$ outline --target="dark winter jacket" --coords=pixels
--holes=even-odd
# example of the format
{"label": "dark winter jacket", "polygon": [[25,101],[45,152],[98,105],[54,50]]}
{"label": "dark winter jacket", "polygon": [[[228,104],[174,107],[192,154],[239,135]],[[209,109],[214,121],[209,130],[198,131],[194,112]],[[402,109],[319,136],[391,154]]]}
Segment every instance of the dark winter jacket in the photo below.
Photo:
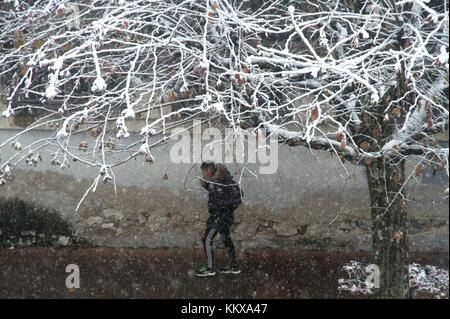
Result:
{"label": "dark winter jacket", "polygon": [[209,192],[208,207],[210,215],[212,215],[227,218],[232,216],[234,210],[242,203],[242,193],[237,183],[232,179],[231,175],[227,169],[223,164],[216,164],[217,169],[211,181],[202,181],[201,184]]}

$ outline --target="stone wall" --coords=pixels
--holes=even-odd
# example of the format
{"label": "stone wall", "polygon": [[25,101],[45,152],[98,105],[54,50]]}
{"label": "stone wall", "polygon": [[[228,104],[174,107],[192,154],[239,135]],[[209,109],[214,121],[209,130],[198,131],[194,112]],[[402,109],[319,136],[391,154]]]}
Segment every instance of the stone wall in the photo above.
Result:
{"label": "stone wall", "polygon": [[[18,198],[42,207],[56,210],[72,227],[78,237],[95,245],[119,247],[198,247],[207,215],[206,204],[207,194],[198,184],[199,164],[184,164],[170,165],[169,151],[171,144],[153,150],[156,161],[152,166],[142,161],[131,161],[115,170],[116,185],[100,185],[95,193],[89,193],[77,212],[76,207],[98,172],[98,168],[87,168],[75,163],[64,170],[49,164],[49,154],[43,154],[43,160],[35,167],[21,165],[14,170],[14,179],[0,189],[0,198]],[[306,149],[281,146],[279,150],[279,168],[276,174],[254,176],[248,172],[243,174],[242,187],[245,194],[244,203],[236,212],[235,239],[241,249],[257,247],[295,247],[321,249],[370,250],[370,217],[367,185],[363,168],[350,165],[341,166],[328,152],[311,152]],[[444,199],[443,193],[448,181],[444,175],[433,175],[426,171],[425,177],[408,185],[411,250],[422,251],[448,251],[448,199]],[[23,146],[49,133],[43,131],[36,131],[20,138]],[[0,130],[0,140],[5,141],[17,132],[13,130]],[[235,177],[239,172],[239,167],[230,164],[230,168]],[[2,160],[7,158],[13,153],[12,149],[1,154]],[[81,137],[74,137],[76,143]]]}

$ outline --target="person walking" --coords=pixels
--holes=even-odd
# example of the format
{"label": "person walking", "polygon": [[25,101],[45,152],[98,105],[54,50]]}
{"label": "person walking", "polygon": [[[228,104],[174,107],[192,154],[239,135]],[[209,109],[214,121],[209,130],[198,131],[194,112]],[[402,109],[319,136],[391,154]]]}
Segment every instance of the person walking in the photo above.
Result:
{"label": "person walking", "polygon": [[207,265],[197,271],[196,275],[200,277],[211,276],[217,275],[214,266],[214,262],[213,241],[217,234],[220,234],[221,240],[225,247],[229,256],[230,264],[221,270],[220,273],[235,274],[239,274],[241,271],[237,263],[235,249],[233,242],[230,235],[230,229],[234,222],[234,211],[242,202],[242,193],[238,185],[233,179],[225,165],[212,162],[202,162],[201,167],[202,177],[201,184],[208,192],[208,208],[209,216],[202,240],[207,261]]}

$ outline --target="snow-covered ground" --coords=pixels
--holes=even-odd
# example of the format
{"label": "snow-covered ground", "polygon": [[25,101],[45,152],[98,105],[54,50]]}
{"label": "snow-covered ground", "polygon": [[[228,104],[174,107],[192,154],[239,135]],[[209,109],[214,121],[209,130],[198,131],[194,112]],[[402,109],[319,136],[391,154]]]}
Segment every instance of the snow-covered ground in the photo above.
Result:
{"label": "snow-covered ground", "polygon": [[[448,270],[430,265],[422,265],[415,263],[409,265],[410,286],[416,291],[434,295],[436,299],[449,298],[449,275]],[[341,278],[337,281],[339,285],[338,289],[343,292],[348,292],[358,294],[369,295],[373,293],[374,283],[372,280],[368,280],[369,276],[373,271],[369,265],[358,261],[350,261],[349,263],[344,265],[343,269],[347,272],[348,278]]]}

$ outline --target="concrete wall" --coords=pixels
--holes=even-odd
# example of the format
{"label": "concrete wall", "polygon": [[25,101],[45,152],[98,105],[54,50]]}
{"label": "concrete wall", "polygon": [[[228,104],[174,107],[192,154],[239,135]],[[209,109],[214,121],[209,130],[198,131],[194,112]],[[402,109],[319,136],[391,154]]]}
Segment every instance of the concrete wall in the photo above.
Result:
{"label": "concrete wall", "polygon": [[[76,162],[71,163],[71,167],[64,169],[50,165],[50,152],[42,154],[43,160],[35,168],[20,164],[14,171],[14,179],[0,189],[0,198],[17,197],[44,207],[55,209],[73,226],[77,236],[97,245],[120,247],[163,247],[167,246],[198,247],[207,216],[206,193],[198,184],[199,164],[182,164],[170,165],[169,151],[171,143],[153,150],[156,161],[152,166],[140,160],[128,162],[114,170],[117,187],[115,193],[113,185],[100,185],[94,194],[90,192],[77,212],[75,208],[97,174],[99,168],[87,168]],[[327,152],[312,152],[304,148],[281,146],[279,150],[279,168],[276,174],[254,176],[247,172],[243,174],[242,185],[245,194],[244,203],[237,211],[234,237],[242,250],[248,247],[291,247],[361,250],[370,250],[370,221],[368,191],[363,167],[348,165],[344,168]],[[427,172],[426,177],[408,185],[411,249],[423,251],[439,250],[448,251],[448,200],[442,197],[448,181],[445,176],[432,176]],[[51,133],[46,131],[35,131],[19,138],[22,145],[26,145]],[[0,143],[13,136],[19,131],[0,129]],[[0,155],[3,162],[13,154],[13,148],[5,148]],[[239,172],[240,167],[228,165],[235,177]],[[76,136],[73,141],[74,146],[88,137]],[[257,170],[255,166],[250,165],[250,169]],[[165,173],[168,177],[167,181],[163,179]]]}

